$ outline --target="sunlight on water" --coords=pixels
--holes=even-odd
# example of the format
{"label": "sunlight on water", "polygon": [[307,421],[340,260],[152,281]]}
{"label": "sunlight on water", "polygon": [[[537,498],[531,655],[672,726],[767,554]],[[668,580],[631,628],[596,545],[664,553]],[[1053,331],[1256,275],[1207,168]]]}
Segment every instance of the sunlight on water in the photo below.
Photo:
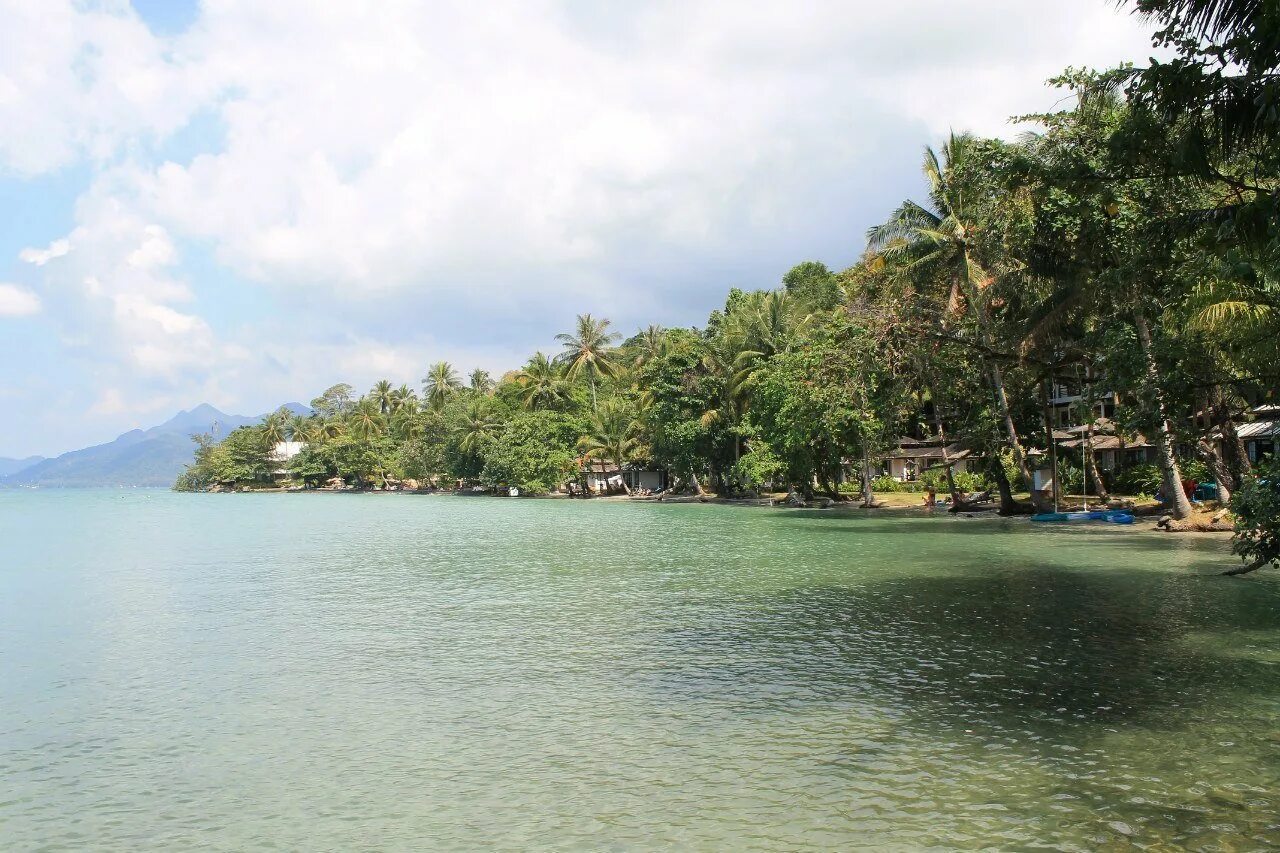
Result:
{"label": "sunlight on water", "polygon": [[1280,578],[1211,576],[1228,558],[1221,538],[1164,538],[1121,530],[1035,529],[1025,522],[661,505],[374,495],[230,496],[101,491],[0,493],[0,684],[0,839],[7,850],[46,847],[240,849],[269,841],[282,848],[963,848],[1130,849],[1131,845],[1254,850],[1280,841]]}

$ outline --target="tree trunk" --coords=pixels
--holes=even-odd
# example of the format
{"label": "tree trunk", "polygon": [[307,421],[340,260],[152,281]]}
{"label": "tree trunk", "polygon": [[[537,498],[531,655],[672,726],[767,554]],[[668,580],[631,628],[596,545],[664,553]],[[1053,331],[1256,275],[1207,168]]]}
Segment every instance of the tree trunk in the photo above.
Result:
{"label": "tree trunk", "polygon": [[1235,420],[1232,409],[1221,386],[1216,386],[1213,390],[1210,407],[1222,436],[1220,457],[1230,481],[1227,486],[1231,489],[1238,488],[1251,472],[1251,467],[1245,447],[1236,429]]}
{"label": "tree trunk", "polygon": [[863,460],[862,469],[862,506],[865,508],[872,508],[875,504],[874,495],[872,491],[872,481],[870,473],[868,454],[865,440],[864,439],[862,451]]}
{"label": "tree trunk", "polygon": [[690,469],[690,479],[695,491],[696,495],[701,498],[705,497],[705,493],[696,473],[693,469]]}
{"label": "tree trunk", "polygon": [[1262,568],[1271,562],[1271,558],[1259,557],[1252,562],[1220,573],[1223,576],[1236,576],[1246,574],[1256,570]]}
{"label": "tree trunk", "polygon": [[1202,437],[1197,441],[1196,450],[1198,456],[1215,478],[1218,491],[1218,501],[1225,506],[1230,500],[1231,493],[1234,487],[1232,477],[1217,450],[1208,439]]}
{"label": "tree trunk", "polygon": [[1145,372],[1152,391],[1158,422],[1158,464],[1161,471],[1163,491],[1170,504],[1170,511],[1175,519],[1188,518],[1193,512],[1190,500],[1182,487],[1180,471],[1176,460],[1172,430],[1159,381],[1160,377],[1148,324],[1145,315],[1135,309],[1133,317],[1145,366]]}
{"label": "tree trunk", "polygon": [[[1060,489],[1058,479],[1058,466],[1056,442],[1053,435],[1054,429],[1051,414],[1047,380],[1041,379],[1041,398],[1042,414],[1046,435],[1046,449],[1050,458],[1053,509],[1057,511],[1060,500]],[[1034,487],[1034,481],[1030,484]]]}
{"label": "tree trunk", "polygon": [[630,488],[627,483],[625,474],[622,469],[622,464],[616,457],[614,460],[622,485],[625,494],[629,497],[632,493]]}
{"label": "tree trunk", "polygon": [[[998,362],[988,356],[986,360],[988,364],[988,374],[997,406],[997,411],[1003,423],[1007,439],[1020,473],[1031,493],[1033,502],[1039,507],[1025,451],[1020,441],[1012,416],[1002,372]],[[967,301],[977,322],[982,345],[988,352],[993,349],[994,338],[990,328],[990,320],[983,306],[979,305],[977,295],[972,288],[965,288],[967,295]],[[966,248],[964,255],[967,268],[971,267],[973,263]]]}
{"label": "tree trunk", "polygon": [[938,404],[939,399],[932,384],[930,384],[929,390],[933,405],[934,424],[941,444],[944,471],[950,496],[952,500],[952,510],[957,510],[962,506],[969,506],[964,496],[959,493],[955,483],[953,466],[948,457],[946,446],[946,438],[943,427]]}
{"label": "tree trunk", "polygon": [[1013,497],[1011,487],[1004,470],[1002,462],[998,456],[992,458],[990,468],[997,485],[1001,505],[999,511],[999,515],[1015,515],[1020,513],[1020,509]]}
{"label": "tree trunk", "polygon": [[1096,454],[1092,448],[1093,426],[1091,421],[1087,435],[1086,445],[1084,449],[1085,463],[1095,485],[1095,492],[1099,499],[1104,502],[1109,501],[1109,494],[1096,463]]}

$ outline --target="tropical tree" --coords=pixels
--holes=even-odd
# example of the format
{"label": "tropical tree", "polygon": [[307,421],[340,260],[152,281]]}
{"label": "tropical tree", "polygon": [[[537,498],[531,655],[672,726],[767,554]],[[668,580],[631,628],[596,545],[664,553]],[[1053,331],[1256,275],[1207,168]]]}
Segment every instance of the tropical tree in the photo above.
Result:
{"label": "tropical tree", "polygon": [[980,141],[973,136],[952,134],[942,149],[941,156],[931,148],[926,148],[923,168],[933,209],[911,200],[904,201],[886,222],[868,230],[868,247],[889,259],[906,258],[909,266],[934,270],[946,299],[938,313],[943,320],[952,317],[965,307],[976,328],[978,358],[983,360],[999,420],[1019,471],[1029,488],[1032,480],[1026,452],[1014,421],[1013,408],[998,354],[989,290],[997,279],[979,257],[976,236],[984,226],[984,209],[975,201],[984,194],[965,191],[965,182],[959,173],[967,158],[977,159]]}
{"label": "tropical tree", "polygon": [[569,396],[562,368],[539,351],[534,354],[524,368],[515,375],[520,389],[518,395],[522,407],[526,409],[555,408],[567,400]]}
{"label": "tropical tree", "polygon": [[377,382],[370,393],[370,397],[378,407],[381,414],[386,415],[394,408],[395,402],[395,392],[391,383],[389,380],[384,379]]}
{"label": "tropical tree", "polygon": [[356,403],[348,417],[351,434],[357,438],[366,441],[382,435],[385,430],[386,422],[385,417],[379,409],[378,403],[375,399],[363,398]]}
{"label": "tropical tree", "polygon": [[[639,425],[624,401],[615,398],[608,400],[591,414],[586,433],[579,440],[578,447],[587,459],[596,459],[606,463],[611,462],[620,473],[639,445]],[[630,495],[630,488],[622,477],[624,491]]]}
{"label": "tropical tree", "polygon": [[485,395],[491,394],[495,388],[495,384],[489,372],[479,368],[475,368],[469,376],[469,385],[472,391],[478,394]]}
{"label": "tropical tree", "polygon": [[486,443],[493,439],[502,422],[495,415],[490,404],[484,400],[476,399],[467,402],[458,436],[458,447],[462,452],[474,456],[479,455]]}
{"label": "tropical tree", "polygon": [[450,395],[462,387],[458,374],[448,362],[441,361],[433,364],[423,381],[424,396],[428,405],[437,411],[441,410]]}
{"label": "tropical tree", "polygon": [[276,411],[264,418],[261,427],[261,437],[271,447],[285,441],[289,434],[290,421],[291,413],[286,409]]}
{"label": "tropical tree", "polygon": [[563,351],[556,360],[565,366],[567,379],[572,381],[585,376],[590,387],[593,409],[597,404],[597,380],[602,377],[608,378],[617,375],[619,368],[612,346],[619,340],[619,335],[609,330],[610,320],[593,318],[590,314],[578,315],[576,330],[571,333],[558,334],[555,339],[563,345]]}
{"label": "tropical tree", "polygon": [[662,355],[666,350],[668,343],[666,331],[661,325],[650,325],[638,333],[635,339],[634,354],[632,365],[636,370]]}

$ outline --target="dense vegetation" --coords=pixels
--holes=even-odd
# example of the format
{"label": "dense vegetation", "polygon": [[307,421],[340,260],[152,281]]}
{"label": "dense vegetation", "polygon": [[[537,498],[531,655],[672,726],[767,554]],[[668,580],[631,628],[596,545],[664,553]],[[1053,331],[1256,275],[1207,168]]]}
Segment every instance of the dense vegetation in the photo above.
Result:
{"label": "dense vegetation", "polygon": [[[1144,69],[1068,70],[1055,83],[1074,96],[1069,110],[1024,118],[1039,129],[1013,142],[956,134],[922,160],[928,196],[906,200],[868,233],[865,251],[853,266],[835,273],[816,261],[799,264],[771,291],[733,291],[700,329],[648,328],[622,341],[608,321],[583,314],[552,355],[539,353],[497,381],[476,370],[465,383],[447,362],[431,366],[419,392],[383,381],[362,396],[338,384],[313,401],[311,417],[275,415],[216,444],[200,436],[196,462],[178,484],[185,489],[271,478],[270,447],[289,437],[308,446],[288,464],[293,479],[316,485],[336,476],[361,486],[405,479],[548,491],[575,477],[584,458],[665,468],[679,488],[737,494],[771,484],[838,497],[851,486],[870,502],[880,455],[904,435],[942,435],[989,462],[984,472],[1009,513],[1030,481],[1029,446],[1046,447],[1046,391],[1055,380],[1087,378],[1084,394],[1116,393],[1118,429],[1147,436],[1159,452],[1143,484],[1160,489],[1178,519],[1192,512],[1180,482],[1188,463],[1204,467],[1222,490],[1270,513],[1235,430],[1252,404],[1270,399],[1280,365],[1280,195],[1280,12],[1275,4],[1139,0],[1138,9],[1163,24],[1157,38],[1176,58]],[[936,473],[960,502],[967,487],[945,467]],[[1246,532],[1239,545],[1247,559],[1261,557],[1253,543]],[[1252,531],[1275,524],[1248,513]]]}

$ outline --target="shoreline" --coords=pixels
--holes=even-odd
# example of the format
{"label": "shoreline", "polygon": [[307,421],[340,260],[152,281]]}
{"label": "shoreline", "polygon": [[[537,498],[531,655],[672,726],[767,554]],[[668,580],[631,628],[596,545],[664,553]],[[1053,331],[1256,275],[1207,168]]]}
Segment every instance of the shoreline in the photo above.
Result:
{"label": "shoreline", "polygon": [[[324,488],[304,489],[279,487],[258,489],[192,492],[195,494],[225,494],[229,495],[278,494],[382,495],[395,496],[478,498],[501,500],[579,501],[613,503],[648,503],[668,505],[700,504],[750,508],[865,515],[884,513],[895,516],[942,519],[953,518],[969,518],[1032,521],[1030,514],[1001,516],[994,509],[952,512],[945,505],[931,508],[914,502],[886,501],[875,507],[863,507],[857,501],[831,502],[824,505],[793,506],[785,503],[786,493],[780,492],[757,498],[728,498],[710,494],[706,496],[682,495],[660,498],[653,496],[601,495],[585,498],[562,493],[510,496],[485,492],[465,492],[441,490],[331,489]],[[1213,513],[1207,509],[1197,513],[1192,525],[1184,529],[1163,529],[1157,520],[1165,513],[1156,506],[1138,507],[1134,523],[1120,528],[1134,532],[1170,534],[1191,534],[1224,538],[1232,536],[1231,530],[1212,529],[1196,524],[1209,518]],[[1113,524],[1083,522],[1052,525],[1056,528],[1100,530],[1121,527]],[[1062,512],[1083,510],[1083,505],[1063,504]],[[916,493],[901,492],[887,495],[919,497]],[[876,497],[882,502],[886,494]]]}

